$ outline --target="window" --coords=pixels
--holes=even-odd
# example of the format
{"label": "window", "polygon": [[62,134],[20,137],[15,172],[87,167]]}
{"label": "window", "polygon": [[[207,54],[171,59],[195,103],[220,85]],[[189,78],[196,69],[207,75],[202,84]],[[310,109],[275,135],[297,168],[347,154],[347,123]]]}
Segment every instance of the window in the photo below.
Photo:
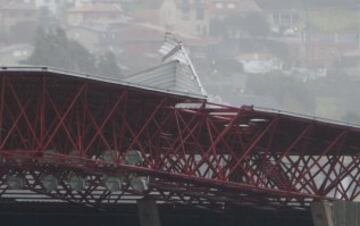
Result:
{"label": "window", "polygon": [[190,12],[190,5],[188,0],[183,0],[181,6],[181,10],[183,15],[188,15]]}
{"label": "window", "polygon": [[33,16],[32,12],[25,12],[25,17],[29,17]]}
{"label": "window", "polygon": [[201,26],[199,25],[197,25],[196,28],[197,33],[200,34],[201,32]]}
{"label": "window", "polygon": [[235,4],[233,3],[229,3],[227,6],[228,9],[234,9],[235,8]]}
{"label": "window", "polygon": [[109,13],[108,15],[109,19],[116,19],[117,18],[117,14],[115,13]]}
{"label": "window", "polygon": [[283,14],[281,17],[281,21],[282,25],[290,25],[291,23],[291,16],[288,14]]}
{"label": "window", "polygon": [[188,11],[183,11],[182,14],[182,19],[185,20],[189,20],[190,18],[190,12]]}
{"label": "window", "polygon": [[280,21],[280,17],[279,14],[275,13],[273,15],[273,20],[274,24],[279,25]]}
{"label": "window", "polygon": [[181,11],[182,19],[185,20],[189,20],[190,18],[190,5],[188,0],[182,0]]}
{"label": "window", "polygon": [[292,14],[292,23],[295,24],[299,23],[300,21],[300,16],[298,14],[294,14],[293,16]]}
{"label": "window", "polygon": [[216,3],[215,7],[218,9],[222,9],[223,7],[223,3]]}
{"label": "window", "polygon": [[208,27],[204,26],[202,28],[202,35],[207,35],[207,28]]}
{"label": "window", "polygon": [[196,10],[196,19],[199,20],[204,20],[205,15],[204,8],[198,7]]}
{"label": "window", "polygon": [[16,17],[18,15],[16,13],[11,11],[11,13],[10,11],[8,15],[10,16],[8,17]]}

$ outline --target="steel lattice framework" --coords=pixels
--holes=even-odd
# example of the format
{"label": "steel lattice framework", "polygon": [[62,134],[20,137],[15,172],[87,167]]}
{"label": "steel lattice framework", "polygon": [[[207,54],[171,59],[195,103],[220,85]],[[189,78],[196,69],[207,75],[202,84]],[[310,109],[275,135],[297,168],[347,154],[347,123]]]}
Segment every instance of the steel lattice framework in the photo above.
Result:
{"label": "steel lattice framework", "polygon": [[[73,76],[47,70],[3,70],[0,74],[0,200],[63,202],[79,203],[90,206],[105,207],[146,196],[168,203],[180,203],[221,209],[233,205],[285,208],[307,208],[312,201],[322,199],[356,200],[360,193],[359,167],[360,132],[358,128],[332,124],[288,115],[255,110],[251,107],[245,106],[239,108],[212,104],[200,99],[183,95],[106,82],[84,76]],[[141,193],[134,191],[125,178],[121,191],[111,192],[104,187],[102,179],[106,176],[128,178],[134,175],[149,177],[149,188]],[[125,164],[124,154],[131,150],[140,151],[145,161],[137,166]],[[70,174],[86,179],[86,186],[80,191],[73,191],[66,181]],[[56,190],[48,191],[41,180],[44,175],[52,175],[60,180]],[[20,190],[9,189],[8,178],[15,175],[24,178],[24,188]],[[105,153],[111,153],[111,160],[100,157]]]}

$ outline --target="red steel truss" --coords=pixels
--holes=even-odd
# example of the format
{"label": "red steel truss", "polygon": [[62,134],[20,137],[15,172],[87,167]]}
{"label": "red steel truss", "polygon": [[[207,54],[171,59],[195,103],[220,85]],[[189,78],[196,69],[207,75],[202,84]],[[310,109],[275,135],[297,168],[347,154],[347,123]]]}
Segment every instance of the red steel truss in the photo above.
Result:
{"label": "red steel truss", "polygon": [[[326,199],[357,200],[360,193],[359,167],[360,129],[338,125],[281,114],[255,110],[251,107],[245,106],[238,108],[208,103],[204,100],[187,96],[157,91],[45,71],[0,71],[0,199],[12,199],[16,201],[39,200],[53,202],[65,201],[98,207],[105,207],[147,196],[168,203],[177,203],[222,209],[234,205],[279,208],[306,208],[313,200]],[[121,191],[110,192],[103,185],[104,176],[128,178],[134,175],[149,177],[149,188],[143,192],[134,191],[125,178]],[[126,164],[124,154],[131,150],[140,151],[144,159],[143,163],[135,166]],[[86,181],[86,186],[80,191],[73,191],[65,181],[71,175],[78,175]],[[60,180],[56,190],[47,192],[40,178],[51,174]],[[24,189],[12,191],[7,183],[8,178],[15,175],[24,178]],[[100,157],[105,153],[111,153],[111,160]]]}

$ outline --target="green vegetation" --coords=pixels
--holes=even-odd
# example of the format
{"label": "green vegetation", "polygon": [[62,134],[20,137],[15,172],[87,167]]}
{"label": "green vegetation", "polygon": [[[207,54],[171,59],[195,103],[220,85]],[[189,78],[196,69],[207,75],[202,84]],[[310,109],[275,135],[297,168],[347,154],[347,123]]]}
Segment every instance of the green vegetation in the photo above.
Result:
{"label": "green vegetation", "polygon": [[268,35],[270,31],[268,23],[264,15],[260,13],[255,12],[253,13],[249,13],[245,15],[235,14],[228,16],[224,19],[218,19],[216,18],[211,21],[210,26],[210,34],[217,36],[230,36],[239,32],[247,33],[250,35],[258,37],[264,37]]}
{"label": "green vegetation", "polygon": [[58,28],[54,29],[46,29],[48,30],[39,29],[35,38],[34,50],[31,56],[21,63],[23,64],[53,67],[66,70],[91,74],[114,75],[121,75],[121,71],[116,61],[115,55],[110,52],[106,52],[104,55],[98,57],[92,54],[83,46],[79,43],[68,38],[64,30]]}
{"label": "green vegetation", "polygon": [[261,96],[265,96],[273,98],[283,109],[287,109],[291,111],[313,115],[356,123],[360,123],[360,108],[357,103],[360,95],[360,78],[352,77],[338,71],[329,73],[327,77],[317,79],[303,82],[280,72],[274,72],[262,75],[249,75],[246,84],[246,93]]}
{"label": "green vegetation", "polygon": [[307,12],[307,21],[309,25],[323,32],[339,32],[359,27],[359,22],[360,16],[357,11],[347,9],[335,8],[328,8],[330,9],[323,8],[325,9],[311,10]]}
{"label": "green vegetation", "polygon": [[249,92],[255,95],[273,97],[281,106],[291,107],[291,110],[295,110],[303,112],[312,113],[315,111],[315,100],[310,91],[307,85],[301,81],[286,75],[279,71],[274,71],[264,75],[252,75],[248,77],[246,86]]}
{"label": "green vegetation", "polygon": [[352,122],[358,124],[360,124],[360,114],[356,112],[349,112],[345,114],[342,119],[344,121]]}
{"label": "green vegetation", "polygon": [[250,35],[257,36],[264,36],[268,35],[270,31],[268,22],[267,21],[265,17],[262,13],[249,13],[244,19],[240,25],[244,30],[248,31]]}

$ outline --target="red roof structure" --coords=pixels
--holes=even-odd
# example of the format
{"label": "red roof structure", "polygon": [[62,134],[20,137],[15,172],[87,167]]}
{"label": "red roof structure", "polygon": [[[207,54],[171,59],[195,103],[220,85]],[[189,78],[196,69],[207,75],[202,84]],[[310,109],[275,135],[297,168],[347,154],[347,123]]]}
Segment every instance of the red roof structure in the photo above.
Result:
{"label": "red roof structure", "polygon": [[358,200],[360,193],[359,179],[360,171],[359,157],[360,143],[358,137],[360,133],[359,127],[275,111],[259,109],[249,106],[232,107],[209,103],[204,99],[177,91],[163,90],[101,77],[71,73],[45,68],[2,68],[0,75],[0,179],[1,201],[10,199],[19,204],[30,201],[54,203],[70,202],[97,208],[107,208],[131,202],[144,196],[166,203],[223,210],[237,206],[243,207],[306,210],[312,201],[319,200]]}

